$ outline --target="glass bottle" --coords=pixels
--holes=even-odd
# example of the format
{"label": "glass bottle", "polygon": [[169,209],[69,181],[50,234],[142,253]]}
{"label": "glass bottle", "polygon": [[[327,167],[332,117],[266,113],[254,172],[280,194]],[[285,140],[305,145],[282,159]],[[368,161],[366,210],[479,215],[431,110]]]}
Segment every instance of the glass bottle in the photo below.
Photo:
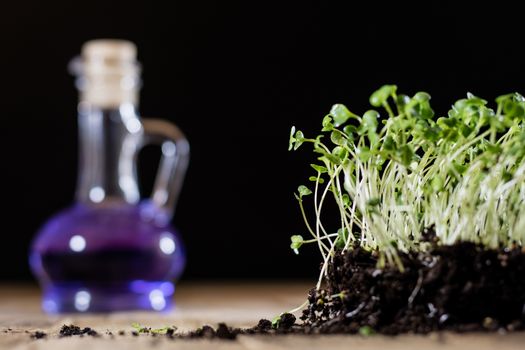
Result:
{"label": "glass bottle", "polygon": [[[79,147],[79,169],[75,203],[49,219],[38,233],[31,247],[30,264],[43,289],[42,308],[49,313],[76,312],[101,312],[136,309],[161,311],[169,308],[174,290],[174,281],[180,276],[185,264],[184,250],[180,237],[170,224],[189,158],[189,145],[182,132],[173,124],[157,119],[140,119],[137,113],[138,93],[140,86],[140,66],[136,60],[136,48],[131,42],[116,40],[93,40],[83,46],[81,56],[72,61],[70,67],[77,78],[76,84],[80,94],[78,109]],[[136,162],[138,153],[145,144],[158,144],[163,152],[151,199],[141,200],[137,183]]]}

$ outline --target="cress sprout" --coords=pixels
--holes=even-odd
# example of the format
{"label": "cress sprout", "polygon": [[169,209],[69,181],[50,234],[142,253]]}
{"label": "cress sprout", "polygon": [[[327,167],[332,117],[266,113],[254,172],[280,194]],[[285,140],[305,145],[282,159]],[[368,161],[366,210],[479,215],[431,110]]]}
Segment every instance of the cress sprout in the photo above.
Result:
{"label": "cress sprout", "polygon": [[[524,129],[525,99],[518,92],[497,97],[495,111],[489,107],[487,101],[468,93],[466,98],[456,101],[446,116],[436,116],[430,104],[430,94],[421,91],[412,96],[398,94],[396,85],[385,85],[371,95],[369,103],[387,113],[372,109],[359,116],[341,104],[335,104],[322,121],[321,135],[311,139],[292,127],[288,149],[295,150],[306,144],[311,144],[318,160],[313,166],[312,186],[299,186],[296,196],[310,239],[305,239],[300,235],[291,236],[291,248],[297,253],[303,244],[316,243],[324,261],[317,288],[326,274],[329,260],[337,250],[352,249],[357,246],[379,252],[379,267],[390,265],[403,269],[397,252],[427,250],[428,244],[422,237],[423,229],[432,227],[441,244],[451,245],[459,241],[472,241],[488,248],[507,247],[525,242],[525,133]],[[338,206],[338,228],[328,228],[323,224],[322,215],[325,202],[330,199]],[[313,199],[314,222],[310,223],[303,202],[308,198]]]}

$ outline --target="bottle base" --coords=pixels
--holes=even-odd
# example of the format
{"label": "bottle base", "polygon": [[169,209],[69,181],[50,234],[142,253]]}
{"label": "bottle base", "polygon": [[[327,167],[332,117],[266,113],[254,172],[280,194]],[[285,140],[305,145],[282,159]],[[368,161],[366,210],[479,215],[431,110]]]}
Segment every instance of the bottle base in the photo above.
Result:
{"label": "bottle base", "polygon": [[43,287],[42,309],[48,314],[69,313],[130,311],[132,310],[165,311],[172,309],[173,305],[172,301],[175,287],[173,283],[169,281],[150,281],[136,280],[131,282],[119,283],[78,283],[72,282],[52,283]]}

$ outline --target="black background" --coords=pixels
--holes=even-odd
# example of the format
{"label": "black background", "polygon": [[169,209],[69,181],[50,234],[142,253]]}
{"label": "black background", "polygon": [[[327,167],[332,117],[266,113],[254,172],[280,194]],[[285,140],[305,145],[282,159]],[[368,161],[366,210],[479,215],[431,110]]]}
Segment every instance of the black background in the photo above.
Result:
{"label": "black background", "polygon": [[[525,90],[524,19],[515,5],[499,1],[491,4],[425,1],[410,3],[358,3],[351,6],[319,1],[99,1],[32,1],[0,4],[0,138],[2,201],[0,259],[0,280],[31,280],[27,262],[28,245],[37,228],[51,215],[72,202],[76,178],[76,91],[66,69],[69,59],[79,53],[82,42],[95,38],[124,38],[136,42],[144,69],[140,109],[144,115],[167,118],[181,126],[192,145],[192,160],[174,222],[183,234],[189,257],[185,278],[315,278],[319,261],[315,249],[305,249],[298,257],[288,248],[290,235],[304,232],[293,190],[307,179],[313,155],[304,150],[293,154],[287,151],[289,129],[294,124],[311,136],[318,132],[321,119],[333,103],[342,102],[358,113],[366,112],[369,94],[384,83],[395,83],[408,95],[420,90],[431,92],[437,113],[445,114],[451,103],[469,91],[491,100],[501,93]],[[148,193],[155,171],[155,150],[147,150],[141,158],[143,192]]]}

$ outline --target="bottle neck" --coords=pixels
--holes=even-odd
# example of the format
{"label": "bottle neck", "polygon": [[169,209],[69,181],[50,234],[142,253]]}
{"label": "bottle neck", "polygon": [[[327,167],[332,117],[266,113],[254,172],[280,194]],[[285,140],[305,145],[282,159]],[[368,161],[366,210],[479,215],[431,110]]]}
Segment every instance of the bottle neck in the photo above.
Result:
{"label": "bottle neck", "polygon": [[142,125],[136,112],[136,105],[129,102],[124,102],[117,105],[102,105],[89,100],[82,99],[78,107],[79,145],[79,167],[76,200],[81,203],[93,205],[98,204],[123,203],[136,204],[140,198],[137,181],[135,159],[142,138],[143,130]]}
{"label": "bottle neck", "polygon": [[140,86],[140,66],[136,59],[136,48],[132,43],[119,40],[94,40],[83,45],[81,56],[71,60],[70,70],[77,77],[76,83],[80,96],[78,110],[79,140],[79,169],[76,196],[78,202],[89,204],[126,203],[134,204],[140,201],[136,173],[135,158],[142,140],[143,128],[136,111]]}

